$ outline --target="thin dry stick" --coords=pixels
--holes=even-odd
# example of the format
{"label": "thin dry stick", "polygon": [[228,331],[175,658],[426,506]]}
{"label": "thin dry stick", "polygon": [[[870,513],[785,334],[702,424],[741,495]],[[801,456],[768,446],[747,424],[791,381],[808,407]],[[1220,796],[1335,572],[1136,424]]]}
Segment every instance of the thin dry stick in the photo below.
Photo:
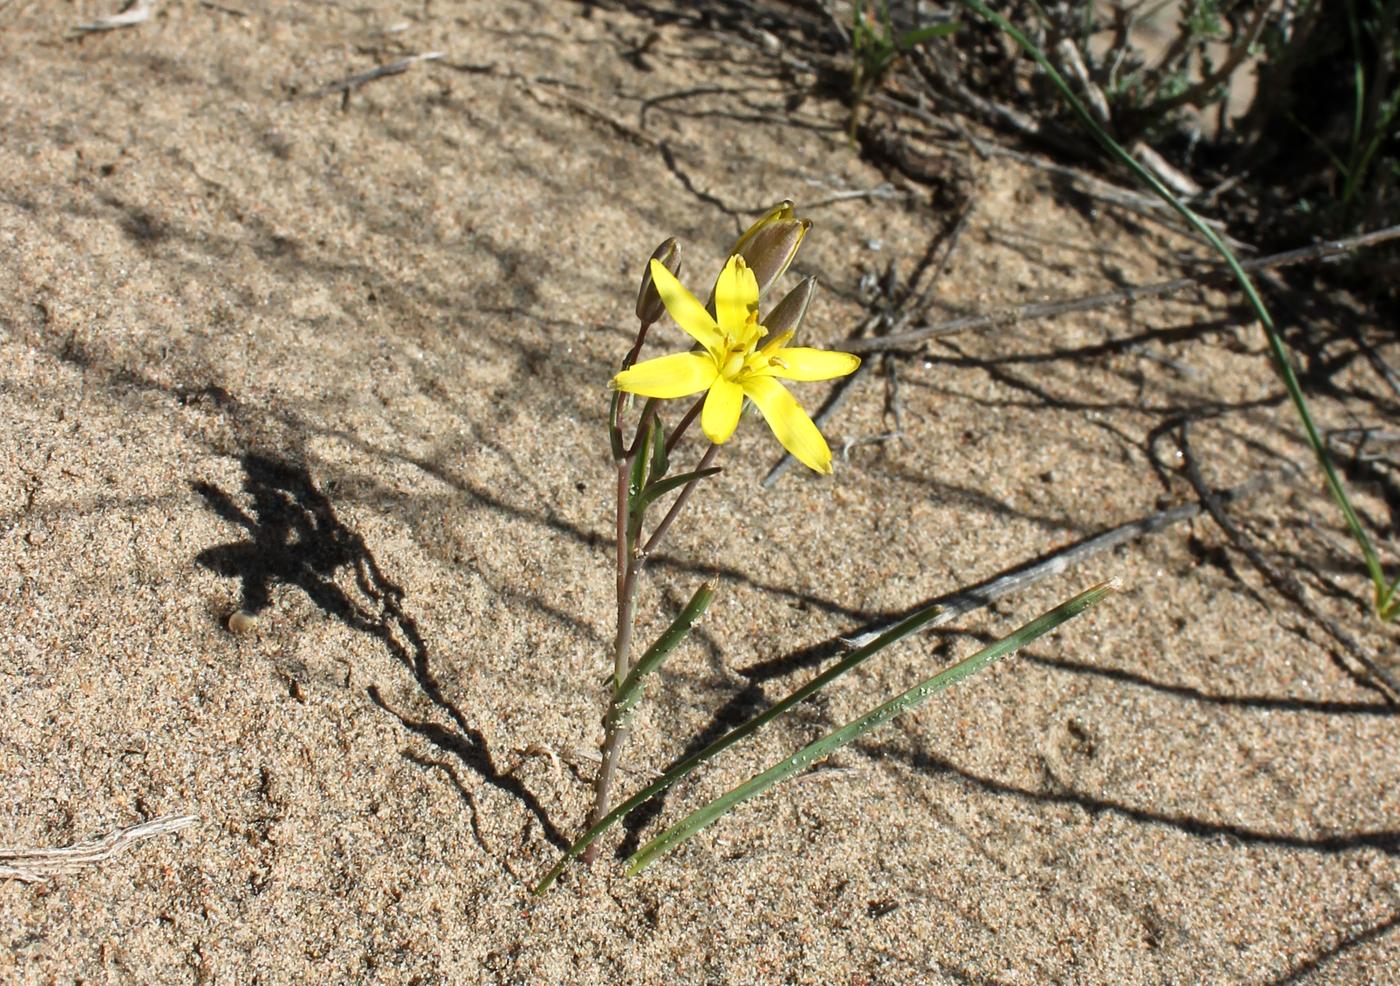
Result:
{"label": "thin dry stick", "polygon": [[0,847],[0,879],[15,879],[25,882],[41,882],[58,875],[75,872],[85,867],[105,862],[141,841],[163,834],[180,830],[196,823],[198,819],[193,815],[168,815],[112,832],[99,838],[59,849]]}
{"label": "thin dry stick", "polygon": [[833,192],[824,197],[805,202],[803,206],[807,209],[814,209],[846,201],[857,199],[871,200],[905,198],[912,197],[908,191],[896,188],[887,181],[868,189],[853,189]]}
{"label": "thin dry stick", "polygon": [[[962,317],[934,325],[929,325],[874,338],[853,338],[843,344],[848,351],[864,353],[902,348],[931,339],[957,333],[1004,326],[1019,322],[1071,313],[1133,304],[1138,301],[1201,286],[1213,279],[1229,277],[1229,272],[1221,268],[1196,276],[1183,277],[1157,283],[1126,288],[1107,293],[1053,302],[1032,303],[993,313]],[[1240,263],[1246,271],[1270,269],[1337,256],[1400,237],[1400,224],[1350,238],[1328,241]]]}
{"label": "thin dry stick", "polygon": [[[912,319],[916,313],[924,309],[933,290],[946,271],[961,236],[974,210],[974,204],[969,204],[962,212],[948,237],[948,243],[936,270],[912,304],[906,303],[899,315],[892,318],[888,311],[873,314],[864,319],[854,335],[858,336],[883,323],[892,331],[898,331]],[[853,389],[853,384],[870,367],[867,360],[853,373],[838,383],[835,391],[813,420],[820,427],[842,406]],[[767,473],[761,484],[763,488],[770,488],[796,460],[789,454],[785,454]]]}
{"label": "thin dry stick", "polygon": [[247,12],[240,9],[213,2],[213,0],[200,0],[200,5],[207,8],[232,16],[240,18],[245,18],[249,16]]}
{"label": "thin dry stick", "polygon": [[[920,606],[938,604],[942,609],[925,627],[932,628],[946,624],[963,615],[1052,576],[1062,574],[1075,564],[1129,542],[1198,516],[1205,509],[1199,499],[1115,527],[1070,546],[1041,560],[1024,565],[1001,576]],[[1261,474],[1243,483],[1214,495],[1222,503],[1234,502],[1274,484],[1283,475],[1276,471]],[[896,622],[874,627],[842,641],[853,649],[868,644]],[[1297,472],[1297,467],[1291,464],[1284,474]]]}
{"label": "thin dry stick", "polygon": [[125,6],[120,13],[99,18],[92,22],[74,25],[73,30],[79,33],[96,33],[136,26],[148,20],[151,14],[151,9],[146,0],[134,0]]}
{"label": "thin dry stick", "polygon": [[435,51],[409,56],[398,60],[351,76],[318,89],[309,94],[308,98],[321,96],[338,92],[348,92],[353,89],[380,78],[400,74],[407,71],[415,63],[440,59],[444,56],[442,52]]}

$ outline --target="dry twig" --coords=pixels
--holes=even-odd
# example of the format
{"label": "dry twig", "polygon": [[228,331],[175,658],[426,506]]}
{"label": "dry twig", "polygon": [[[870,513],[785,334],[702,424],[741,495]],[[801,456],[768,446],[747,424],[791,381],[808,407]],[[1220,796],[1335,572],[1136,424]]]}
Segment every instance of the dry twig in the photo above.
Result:
{"label": "dry twig", "polygon": [[209,0],[200,0],[200,5],[206,8],[211,9],[232,16],[240,18],[245,18],[249,16],[246,11]]}
{"label": "dry twig", "polygon": [[409,69],[414,63],[436,60],[444,57],[442,52],[434,51],[406,57],[348,77],[315,90],[308,96],[316,97],[339,92],[348,94],[350,90],[384,77],[401,74]]}
{"label": "dry twig", "polygon": [[[1228,269],[1217,268],[1201,275],[1183,277],[1157,283],[1126,288],[1102,294],[1058,301],[1027,304],[992,313],[962,317],[934,325],[927,325],[874,338],[852,338],[842,345],[848,351],[864,353],[903,348],[938,337],[963,332],[998,327],[1025,321],[1071,313],[1133,304],[1138,301],[1201,286],[1214,279],[1229,277]],[[1257,259],[1242,261],[1241,266],[1247,271],[1272,269],[1309,261],[1326,259],[1400,237],[1400,224],[1346,239],[1328,241]]]}
{"label": "dry twig", "polygon": [[73,30],[81,34],[102,32],[136,26],[148,20],[151,14],[151,8],[146,0],[132,0],[117,14],[101,17],[92,22],[74,25]]}
{"label": "dry twig", "polygon": [[23,882],[41,882],[58,875],[70,873],[104,862],[123,852],[137,843],[155,836],[181,830],[197,822],[197,815],[168,815],[112,832],[99,838],[58,849],[11,847],[0,847],[0,879],[16,879]]}
{"label": "dry twig", "polygon": [[[1115,527],[971,588],[922,604],[918,608],[936,603],[941,606],[940,613],[925,626],[931,628],[944,625],[965,614],[989,605],[999,599],[1053,576],[1062,574],[1075,564],[1114,548],[1197,516],[1205,509],[1199,499]],[[1275,483],[1280,477],[1279,472],[1263,473],[1233,488],[1213,494],[1217,501],[1225,503],[1242,499]],[[842,641],[853,649],[871,642],[897,621],[891,621],[889,625],[870,628]],[[1296,472],[1296,467],[1290,465],[1288,472]]]}

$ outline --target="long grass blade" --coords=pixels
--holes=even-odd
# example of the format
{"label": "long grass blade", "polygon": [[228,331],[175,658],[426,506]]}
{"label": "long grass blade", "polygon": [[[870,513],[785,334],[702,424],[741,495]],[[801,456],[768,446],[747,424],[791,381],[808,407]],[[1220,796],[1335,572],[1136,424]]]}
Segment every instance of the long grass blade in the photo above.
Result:
{"label": "long grass blade", "polygon": [[996,661],[1055,628],[1097,603],[1113,590],[1111,583],[1101,583],[1065,602],[966,659],[923,681],[907,691],[810,744],[793,756],[742,783],[667,829],[630,857],[626,869],[629,876],[635,874],[721,816],[893,718],[920,705],[933,695],[986,668]]}
{"label": "long grass blade", "polygon": [[916,612],[898,623],[864,646],[859,648],[781,700],[713,742],[705,748],[678,761],[649,785],[612,809],[606,816],[587,830],[569,849],[533,890],[536,895],[542,894],[556,881],[570,861],[582,854],[589,845],[628,814],[706,762],[871,658],[878,652],[917,631],[936,617],[940,611],[939,606],[929,606]]}

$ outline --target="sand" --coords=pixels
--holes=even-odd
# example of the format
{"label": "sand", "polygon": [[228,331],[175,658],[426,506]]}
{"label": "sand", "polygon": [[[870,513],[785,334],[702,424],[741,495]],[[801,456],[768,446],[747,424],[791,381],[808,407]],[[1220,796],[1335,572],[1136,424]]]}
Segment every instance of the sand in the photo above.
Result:
{"label": "sand", "polygon": [[[752,213],[788,196],[816,223],[796,266],[824,283],[802,332],[809,344],[836,345],[865,317],[860,285],[894,261],[905,276],[969,203],[974,209],[936,293],[935,318],[1173,277],[1205,252],[1162,224],[1072,193],[1044,171],[949,143],[928,165],[947,177],[936,191],[866,162],[846,141],[844,109],[761,42],[710,27],[684,5],[164,3],[140,26],[73,40],[68,29],[114,7],[20,1],[0,8],[0,845],[57,848],[164,815],[194,814],[198,823],[47,883],[0,882],[0,980],[11,982],[951,983],[1384,982],[1400,962],[1400,775],[1395,708],[1359,680],[1345,648],[1279,594],[1209,518],[1187,521],[1110,552],[895,649],[681,785],[629,838],[631,845],[803,744],[1093,582],[1116,576],[1124,589],[1097,610],[720,822],[631,881],[610,852],[539,900],[527,891],[583,823],[598,747],[613,607],[606,380],[628,346],[641,263],[665,235],[681,238],[692,285],[707,281]],[[847,636],[1117,525],[1191,499],[1172,422],[1194,416],[1189,442],[1207,482],[1222,489],[1307,456],[1257,331],[1228,294],[1190,296],[952,337],[872,368],[826,428],[838,461],[829,480],[794,470],[761,489],[779,449],[757,419],[747,421],[649,573],[640,634],[656,633],[703,577],[719,574],[720,598],[643,705],[623,782],[634,788],[724,721],[798,685]],[[1372,658],[1396,671],[1395,633],[1367,617],[1368,584],[1319,481],[1278,479],[1230,514]],[[1316,412],[1325,427],[1383,425],[1395,398],[1362,359],[1323,368]],[[1343,354],[1356,314],[1275,291],[1284,318]],[[1374,532],[1394,531],[1390,479],[1353,470],[1358,506]],[[435,50],[444,57],[339,94],[322,88],[376,65]],[[655,353],[685,345],[678,329],[661,325]],[[242,608],[258,615],[236,635],[226,621]],[[817,407],[827,385],[803,384],[803,401]]]}

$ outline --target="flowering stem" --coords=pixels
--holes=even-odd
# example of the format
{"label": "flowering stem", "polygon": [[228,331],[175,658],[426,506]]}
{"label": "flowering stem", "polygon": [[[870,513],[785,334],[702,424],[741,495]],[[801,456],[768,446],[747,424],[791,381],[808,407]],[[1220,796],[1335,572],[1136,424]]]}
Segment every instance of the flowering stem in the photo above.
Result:
{"label": "flowering stem", "polygon": [[[637,556],[636,527],[632,515],[635,495],[641,492],[636,486],[634,467],[639,456],[645,458],[650,452],[650,426],[658,401],[649,400],[639,418],[631,446],[624,446],[619,421],[619,395],[615,394],[609,423],[610,439],[617,467],[616,535],[617,555],[617,626],[613,651],[613,700],[620,694],[631,669],[630,656],[641,564]],[[605,734],[600,771],[595,782],[595,799],[589,822],[590,826],[606,815],[621,753],[631,730],[627,722],[609,716],[605,722]],[[651,323],[643,321],[633,347],[624,360],[624,369],[636,361]],[[591,847],[582,860],[590,864],[597,855],[597,847]]]}
{"label": "flowering stem", "polygon": [[[633,441],[617,461],[617,498],[616,521],[617,551],[617,626],[613,651],[613,700],[615,704],[632,672],[631,653],[641,572],[648,552],[656,547],[674,522],[699,481],[712,473],[706,471],[718,452],[719,445],[711,445],[702,457],[691,478],[681,489],[672,505],[643,548],[638,545],[641,518],[633,514],[645,509],[645,503],[638,505],[637,459],[651,454],[649,422],[655,411],[655,401],[649,401],[641,415]],[[598,824],[608,813],[612,791],[624,747],[630,735],[630,715],[616,716],[610,714],[606,717],[601,766],[595,782],[594,801],[588,824],[590,828]],[[678,437],[698,415],[703,401],[698,401],[679,424],[671,439]],[[597,858],[599,847],[594,843],[581,856],[586,864]],[[611,421],[614,448],[621,447],[620,425]]]}
{"label": "flowering stem", "polygon": [[[614,645],[614,677],[612,691],[616,697],[630,671],[630,653],[635,617],[635,606],[640,565],[634,559],[623,563],[623,569],[619,574],[617,628]],[[611,792],[623,748],[630,733],[630,725],[625,721],[618,721],[609,715],[605,721],[605,736],[602,752],[602,762],[595,784],[594,804],[589,819],[589,827],[593,826],[607,814]],[[591,863],[597,856],[598,848],[595,844],[583,856],[584,863]],[[625,532],[618,542],[625,553]],[[622,524],[626,525],[626,512],[624,506]]]}
{"label": "flowering stem", "polygon": [[[635,606],[641,565],[634,554],[635,543],[630,536],[630,479],[632,459],[646,451],[638,447],[643,443],[638,438],[631,450],[618,461],[616,536],[617,550],[617,624],[613,653],[613,694],[617,695],[630,670],[630,654],[635,618]],[[602,764],[595,782],[595,797],[589,823],[590,827],[606,815],[619,760],[630,731],[630,726],[609,719],[605,724],[605,738],[602,750]],[[584,854],[583,861],[590,864],[599,852],[596,846],[590,846],[591,851]]]}
{"label": "flowering stem", "polygon": [[697,476],[683,487],[669,510],[640,551],[639,564],[644,562],[647,556],[657,548],[693,492],[700,479],[704,477],[699,473],[709,468],[721,446],[712,444],[701,459],[695,470]]}

